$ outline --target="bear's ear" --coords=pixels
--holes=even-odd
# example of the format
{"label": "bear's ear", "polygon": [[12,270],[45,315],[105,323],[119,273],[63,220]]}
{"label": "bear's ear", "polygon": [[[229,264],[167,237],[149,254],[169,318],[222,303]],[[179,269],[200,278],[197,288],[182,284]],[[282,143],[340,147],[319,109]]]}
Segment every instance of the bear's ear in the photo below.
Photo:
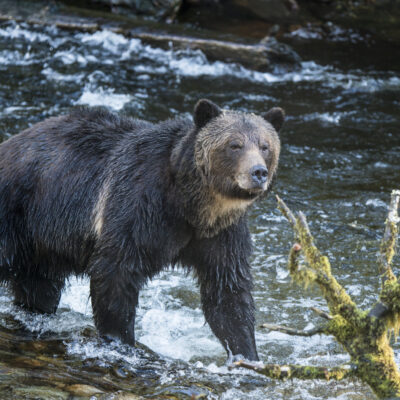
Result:
{"label": "bear's ear", "polygon": [[274,127],[277,132],[279,132],[284,122],[285,117],[285,113],[283,109],[279,107],[273,107],[265,114],[264,118]]}
{"label": "bear's ear", "polygon": [[218,116],[222,111],[218,106],[209,100],[205,99],[201,99],[196,103],[194,110],[194,122],[197,128],[201,129],[203,127],[212,119]]}

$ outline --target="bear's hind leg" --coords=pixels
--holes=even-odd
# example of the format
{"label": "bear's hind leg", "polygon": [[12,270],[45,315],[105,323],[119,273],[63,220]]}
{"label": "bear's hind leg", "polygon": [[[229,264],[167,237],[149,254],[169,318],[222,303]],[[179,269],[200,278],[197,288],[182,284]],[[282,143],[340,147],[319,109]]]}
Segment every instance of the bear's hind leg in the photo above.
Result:
{"label": "bear's hind leg", "polygon": [[111,339],[119,339],[124,343],[131,345],[135,345],[135,326],[136,308],[138,304],[139,290],[142,285],[143,280],[140,275],[126,269],[120,265],[113,265],[111,261],[99,258],[94,264],[90,278],[90,292],[95,323],[98,330],[101,336]]}
{"label": "bear's hind leg", "polygon": [[64,286],[64,279],[51,279],[40,276],[28,274],[22,275],[23,274],[15,276],[10,283],[10,286],[14,294],[14,304],[20,306],[29,311],[40,313],[46,313],[50,314],[56,311],[61,297],[61,293]]}
{"label": "bear's hind leg", "polygon": [[90,288],[94,318],[96,326],[101,336],[111,339],[119,339],[124,343],[135,346],[135,326],[136,308],[138,301],[139,291],[131,287],[129,292],[117,285],[107,285],[103,282],[99,283],[92,276]]}

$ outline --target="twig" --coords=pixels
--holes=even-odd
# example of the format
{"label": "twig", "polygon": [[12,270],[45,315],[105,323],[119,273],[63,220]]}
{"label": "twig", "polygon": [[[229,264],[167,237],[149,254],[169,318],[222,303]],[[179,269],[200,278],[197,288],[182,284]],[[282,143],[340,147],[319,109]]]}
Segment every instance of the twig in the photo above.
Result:
{"label": "twig", "polygon": [[323,318],[328,320],[332,320],[333,318],[332,316],[325,312],[315,307],[311,307],[311,310],[315,312],[318,315]]}
{"label": "twig", "polygon": [[325,327],[316,327],[316,328],[305,331],[297,330],[292,328],[279,325],[265,323],[260,326],[260,327],[268,329],[268,330],[281,332],[289,335],[296,336],[310,337],[318,334],[322,334],[326,333],[326,331]]}
{"label": "twig", "polygon": [[286,218],[292,226],[294,229],[296,225],[296,219],[294,215],[283,200],[277,195],[276,194],[276,198],[278,202],[278,208]]}

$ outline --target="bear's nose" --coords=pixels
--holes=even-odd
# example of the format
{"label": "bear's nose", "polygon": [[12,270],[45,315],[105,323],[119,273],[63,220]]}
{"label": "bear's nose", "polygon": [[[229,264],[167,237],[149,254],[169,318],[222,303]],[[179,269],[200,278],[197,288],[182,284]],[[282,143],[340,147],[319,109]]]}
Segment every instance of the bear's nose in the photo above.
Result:
{"label": "bear's nose", "polygon": [[262,184],[266,182],[268,175],[268,169],[262,165],[257,165],[253,167],[252,167],[250,172],[254,183],[261,186]]}

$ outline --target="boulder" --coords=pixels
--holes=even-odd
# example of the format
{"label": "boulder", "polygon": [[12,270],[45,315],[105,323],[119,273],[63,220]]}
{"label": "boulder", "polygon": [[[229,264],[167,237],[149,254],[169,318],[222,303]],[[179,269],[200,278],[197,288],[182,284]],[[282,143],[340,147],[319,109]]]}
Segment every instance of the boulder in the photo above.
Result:
{"label": "boulder", "polygon": [[255,16],[262,19],[275,22],[278,20],[287,19],[293,16],[297,11],[299,7],[296,0],[229,0],[233,5],[240,7],[248,11]]}

